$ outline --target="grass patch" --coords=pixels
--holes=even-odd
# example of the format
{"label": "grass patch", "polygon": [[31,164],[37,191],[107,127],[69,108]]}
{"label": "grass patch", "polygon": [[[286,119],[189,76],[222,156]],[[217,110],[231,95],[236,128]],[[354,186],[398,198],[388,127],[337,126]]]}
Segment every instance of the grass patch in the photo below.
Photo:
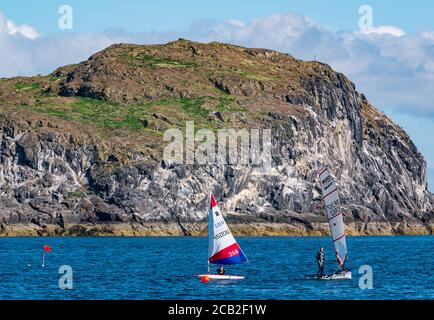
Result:
{"label": "grass patch", "polygon": [[54,82],[62,78],[61,76],[57,76],[53,73],[49,75],[49,80],[52,82]]}
{"label": "grass patch", "polygon": [[78,98],[77,101],[72,103],[70,107],[71,116],[76,120],[83,121],[108,128],[126,128],[132,130],[138,130],[144,127],[143,124],[143,119],[145,115],[141,109],[137,106],[131,106],[127,107],[121,106],[117,103],[87,98]]}
{"label": "grass patch", "polygon": [[144,55],[140,57],[135,58],[138,60],[142,62],[148,66],[152,68],[171,67],[186,68],[197,67],[198,65],[197,63],[188,61],[184,61],[167,58],[162,58],[150,55]]}
{"label": "grass patch", "polygon": [[190,115],[202,117],[208,116],[209,110],[202,108],[202,106],[207,98],[201,97],[203,98],[193,99],[179,99],[179,102],[184,112]]}
{"label": "grass patch", "polygon": [[15,84],[15,89],[19,91],[35,90],[40,89],[41,85],[38,83],[28,83],[20,81],[16,83]]}
{"label": "grass patch", "polygon": [[145,110],[143,110],[143,106],[136,105],[126,106],[122,106],[117,103],[82,97],[76,97],[73,101],[61,105],[57,102],[41,101],[36,104],[34,110],[38,112],[47,114],[67,120],[72,120],[94,125],[110,129],[119,129],[123,128],[133,130],[144,129],[143,121],[146,116]]}
{"label": "grass patch", "polygon": [[237,104],[235,98],[230,96],[226,96],[217,98],[218,100],[218,105],[217,110],[221,112],[225,111],[232,112],[243,112],[247,110],[243,107]]}
{"label": "grass patch", "polygon": [[[188,98],[170,99],[162,99],[150,102],[146,104],[148,107],[155,106],[165,107],[172,106],[180,106],[182,111],[186,114],[191,116],[200,117],[205,117],[212,111],[218,111],[239,112],[246,111],[244,107],[240,107],[236,102],[235,98],[228,95],[220,97],[215,97],[207,96],[196,98],[186,99]],[[211,102],[216,105],[215,110],[210,110],[203,107],[206,102]]]}
{"label": "grass patch", "polygon": [[155,114],[163,116],[170,119],[169,126],[182,127],[185,121],[176,119],[188,119],[194,121],[199,125],[207,127],[213,123],[208,117],[211,111],[230,112],[240,112],[246,110],[239,106],[234,98],[230,96],[216,97],[210,97],[206,96],[192,99],[183,98],[169,99],[161,99],[140,104],[124,105],[113,102],[81,97],[75,97],[64,102],[50,99],[41,99],[33,106],[33,110],[39,113],[47,114],[56,117],[69,121],[76,121],[112,130],[117,129],[126,129],[132,131],[141,131],[159,135],[162,133],[153,127],[149,127],[149,122],[153,123],[165,120],[159,120],[154,117]]}

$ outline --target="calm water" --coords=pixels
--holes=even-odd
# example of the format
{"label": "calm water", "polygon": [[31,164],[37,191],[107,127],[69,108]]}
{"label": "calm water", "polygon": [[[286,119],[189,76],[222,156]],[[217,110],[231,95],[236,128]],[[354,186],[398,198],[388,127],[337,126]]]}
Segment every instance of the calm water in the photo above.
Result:
{"label": "calm water", "polygon": [[[335,262],[332,255],[330,238],[241,238],[239,242],[250,262],[241,266],[227,267],[228,273],[245,275],[247,279],[233,283],[202,283],[191,275],[206,271],[207,240],[203,238],[0,238],[0,299],[434,299],[434,237],[369,237],[347,238],[350,256],[349,266],[353,271],[353,281],[327,281],[307,280],[304,275],[316,273],[315,252],[321,244],[325,248],[327,272],[335,272]],[[362,265],[370,265],[374,271],[373,290],[361,290],[358,285],[359,281],[358,268]],[[60,290],[58,284],[60,276],[58,272],[61,265],[70,265],[73,270],[73,290]],[[52,247],[52,252],[47,255],[45,268],[41,267],[42,248],[45,243]]]}

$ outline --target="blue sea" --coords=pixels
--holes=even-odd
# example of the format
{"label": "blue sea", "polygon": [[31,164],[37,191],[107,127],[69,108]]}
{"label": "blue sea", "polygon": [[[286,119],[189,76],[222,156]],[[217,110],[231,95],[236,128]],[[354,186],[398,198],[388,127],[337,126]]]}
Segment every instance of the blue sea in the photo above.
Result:
{"label": "blue sea", "polygon": [[[222,283],[215,282],[203,283],[191,275],[207,272],[207,239],[190,237],[108,238],[0,238],[0,299],[188,299],[339,299],[434,299],[434,236],[416,237],[347,237],[349,253],[348,267],[353,271],[353,279],[344,281],[322,281],[310,279],[305,276],[316,273],[315,254],[320,246],[324,246],[327,272],[332,274],[336,268],[330,237],[239,237],[238,241],[249,260],[246,264],[226,267],[227,273],[244,275],[246,280]],[[72,267],[72,290],[59,289],[59,280],[63,274],[58,271],[63,265]],[[372,268],[372,289],[360,289],[359,282],[366,283],[359,272],[359,267],[367,265]],[[53,250],[45,256],[45,267],[41,266],[43,247],[47,243]]]}

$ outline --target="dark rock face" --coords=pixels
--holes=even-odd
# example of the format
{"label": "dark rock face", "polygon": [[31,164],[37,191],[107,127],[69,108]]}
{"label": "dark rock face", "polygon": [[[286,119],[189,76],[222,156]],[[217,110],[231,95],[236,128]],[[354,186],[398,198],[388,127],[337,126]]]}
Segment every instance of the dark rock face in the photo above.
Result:
{"label": "dark rock face", "polygon": [[[241,122],[251,127],[271,128],[273,145],[271,173],[263,175],[253,166],[233,165],[211,166],[167,165],[162,161],[136,161],[122,162],[114,155],[103,155],[97,142],[78,143],[68,135],[43,129],[37,132],[3,117],[0,123],[0,189],[0,224],[34,223],[38,225],[55,224],[62,226],[69,224],[109,222],[175,222],[181,226],[187,222],[201,221],[207,217],[207,195],[212,191],[222,203],[224,212],[233,215],[237,221],[249,221],[253,217],[268,222],[301,223],[310,229],[312,221],[325,221],[317,171],[323,165],[329,166],[338,183],[347,223],[417,224],[428,227],[433,223],[433,197],[427,190],[425,161],[405,132],[367,102],[365,97],[357,92],[353,84],[342,75],[321,64],[298,61],[287,55],[263,49],[244,49],[182,42],[164,46],[160,52],[182,52],[189,57],[211,57],[219,62],[223,51],[232,50],[257,64],[266,63],[267,70],[272,67],[294,75],[290,80],[265,79],[265,75],[247,78],[217,74],[203,80],[214,90],[219,90],[238,99],[240,103],[252,108],[265,104],[267,112],[258,112],[254,121],[249,114],[238,116]],[[136,46],[121,45],[105,50],[68,72],[60,70],[58,76],[63,77],[50,92],[57,92],[62,96],[83,96],[126,103],[144,101],[150,97],[174,96],[179,97],[196,97],[198,93],[179,86],[179,74],[175,74],[172,79],[167,78],[166,70],[146,73],[142,70],[130,69],[113,61],[113,50],[137,50]],[[212,119],[223,123],[226,113],[213,113]],[[166,64],[179,64],[179,56],[167,58]],[[147,54],[159,54],[158,48],[146,49]],[[139,79],[144,79],[141,85],[127,86]],[[157,83],[166,83],[166,87],[158,88]],[[116,90],[120,82],[124,89]],[[190,71],[182,71],[190,78]],[[163,116],[154,116],[165,121]]]}

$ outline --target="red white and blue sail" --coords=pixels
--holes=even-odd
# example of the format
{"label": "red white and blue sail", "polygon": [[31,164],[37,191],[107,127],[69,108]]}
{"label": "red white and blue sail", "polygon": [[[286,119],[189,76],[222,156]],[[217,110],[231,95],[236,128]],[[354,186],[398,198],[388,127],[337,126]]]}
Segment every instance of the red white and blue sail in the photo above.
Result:
{"label": "red white and blue sail", "polygon": [[319,171],[319,174],[322,188],[323,198],[325,203],[330,230],[339,267],[345,264],[347,257],[347,248],[345,234],[345,230],[339,196],[337,187],[335,182],[328,169],[324,168]]}
{"label": "red white and blue sail", "polygon": [[208,251],[209,262],[213,264],[225,265],[230,264],[239,264],[247,261],[246,257],[230,231],[212,194],[210,196],[209,227],[208,233],[209,239],[209,253]]}

